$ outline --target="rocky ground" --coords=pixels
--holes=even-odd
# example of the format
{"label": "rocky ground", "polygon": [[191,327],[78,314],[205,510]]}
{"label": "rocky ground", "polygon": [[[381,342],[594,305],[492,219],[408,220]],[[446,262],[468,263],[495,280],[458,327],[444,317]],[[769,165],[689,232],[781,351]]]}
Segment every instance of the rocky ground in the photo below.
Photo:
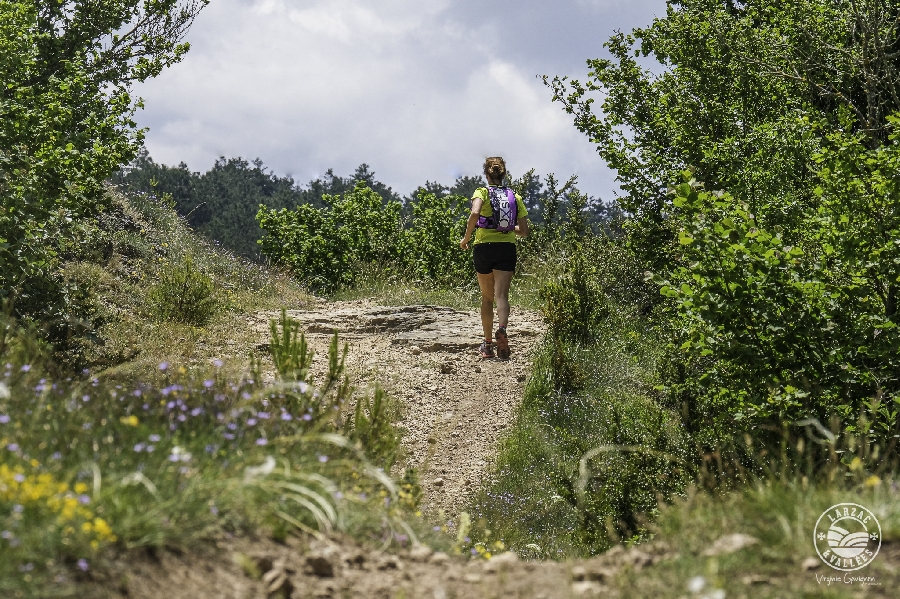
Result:
{"label": "rocky ground", "polygon": [[[512,355],[509,361],[481,359],[477,350],[482,334],[478,313],[433,306],[384,307],[368,301],[325,303],[320,308],[307,311],[288,311],[288,315],[301,322],[309,342],[319,358],[314,363],[313,378],[321,377],[327,365],[327,348],[335,329],[349,347],[347,362],[349,372],[360,393],[371,392],[377,383],[399,401],[402,418],[404,457],[397,466],[399,470],[408,465],[417,468],[423,489],[423,512],[442,510],[449,516],[455,515],[478,486],[495,452],[496,442],[507,428],[521,399],[533,349],[543,329],[539,314],[516,310],[511,319],[509,332]],[[256,315],[254,327],[258,330],[260,339],[267,339],[270,320],[278,317],[278,313],[262,312]]]}
{"label": "rocky ground", "polygon": [[[611,583],[618,575],[636,571],[667,558],[666,551],[615,550],[599,558],[566,563],[521,561],[511,552],[486,561],[463,561],[420,545],[396,555],[361,549],[350,540],[337,538],[308,542],[292,538],[284,545],[264,541],[220,543],[221,553],[205,556],[162,553],[135,557],[118,565],[121,571],[112,573],[112,580],[97,586],[97,593],[90,596],[102,599],[124,595],[136,599],[228,599],[317,598],[429,599],[500,598],[557,599],[579,597],[622,596]],[[222,560],[223,553],[232,559]],[[120,580],[119,586],[108,583]]]}

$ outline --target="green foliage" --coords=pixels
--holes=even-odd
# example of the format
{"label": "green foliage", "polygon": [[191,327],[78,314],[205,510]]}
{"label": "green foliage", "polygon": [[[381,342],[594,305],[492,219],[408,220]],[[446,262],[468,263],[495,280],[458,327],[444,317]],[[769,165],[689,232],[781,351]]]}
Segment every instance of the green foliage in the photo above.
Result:
{"label": "green foliage", "polygon": [[[54,380],[37,342],[12,321],[3,318],[0,326],[0,416],[0,590],[4,596],[85,596],[75,586],[85,570],[102,573],[108,553],[138,547],[194,548],[224,535],[267,532],[280,540],[293,531],[339,530],[367,536],[400,526],[415,491],[414,476],[406,478],[402,489],[364,455],[346,435],[346,423],[336,416],[351,395],[334,340],[327,378],[319,388],[300,380],[285,380],[267,386],[257,374],[232,379],[219,366],[193,372],[165,363],[158,366],[162,384],[108,381],[88,375]],[[375,431],[394,434],[379,415],[377,427],[369,429],[371,443],[376,444]]]}
{"label": "green foliage", "polygon": [[215,285],[211,277],[198,269],[191,257],[187,254],[180,263],[168,264],[162,269],[159,282],[148,292],[148,303],[155,314],[162,318],[169,319],[186,324],[201,326],[207,323],[216,312],[218,308]]}
{"label": "green foliage", "polygon": [[421,280],[432,281],[447,287],[458,286],[474,279],[474,268],[469,253],[460,251],[458,244],[465,231],[465,225],[470,209],[468,198],[454,195],[442,196],[423,192],[412,205],[412,219],[409,227],[404,231],[402,261],[406,262],[413,275]]}
{"label": "green foliage", "polygon": [[257,242],[263,233],[255,219],[260,204],[274,210],[291,209],[306,203],[322,209],[325,195],[337,196],[352,190],[357,182],[364,182],[386,201],[399,200],[398,196],[388,187],[376,180],[366,164],[360,165],[350,177],[336,176],[330,168],[322,177],[300,186],[290,177],[280,177],[268,171],[260,159],[249,161],[239,158],[219,158],[210,170],[204,173],[190,171],[185,162],[173,167],[156,163],[149,155],[146,149],[142,148],[135,159],[112,178],[114,182],[132,192],[139,192],[161,198],[170,197],[176,211],[185,218],[193,229],[231,251],[257,261],[260,257],[260,248]]}
{"label": "green foliage", "polygon": [[400,257],[402,226],[400,218],[401,206],[397,201],[384,202],[382,198],[360,181],[354,189],[343,196],[324,196],[325,208],[319,209],[303,204],[293,211],[283,209],[276,211],[260,205],[257,220],[266,234],[259,242],[263,252],[276,263],[287,267],[303,282],[314,290],[330,292],[344,286],[352,285],[360,264],[388,265]]}
{"label": "green foliage", "polygon": [[279,321],[270,321],[270,352],[277,372],[283,380],[306,380],[309,368],[315,353],[309,349],[304,335],[300,331],[300,323],[294,319],[287,316],[286,310],[282,309]]}
{"label": "green foliage", "polygon": [[324,196],[325,208],[318,209],[310,205],[300,205],[293,211],[284,210],[276,211],[261,206],[257,218],[266,235],[260,242],[263,252],[276,263],[287,267],[300,279],[316,291],[331,292],[350,287],[359,282],[367,269],[374,269],[384,272],[391,269],[407,275],[447,285],[461,285],[471,278],[471,258],[458,248],[468,210],[464,199],[457,196],[421,193],[414,207],[409,228],[404,228],[401,204],[395,201],[383,202],[382,198],[361,181],[354,189],[341,197]]}
{"label": "green foliage", "polygon": [[[400,438],[393,424],[394,416],[389,408],[389,403],[382,389],[377,387],[372,397],[359,398],[356,403],[348,437],[357,442],[368,456],[386,471],[389,471],[397,456],[400,446]],[[412,490],[416,490],[417,484],[414,478],[410,478],[408,482]]]}
{"label": "green foliage", "polygon": [[103,203],[102,183],[118,166],[131,158],[143,135],[131,118],[138,104],[130,97],[130,83],[156,76],[164,68],[180,60],[189,47],[182,40],[193,19],[206,2],[123,0],[100,3],[70,0],[48,4],[14,1],[0,2],[0,80],[4,81],[0,101],[0,192],[4,199],[0,212],[0,288],[3,299],[13,299],[16,314],[47,325],[45,336],[58,343],[75,333],[68,325],[74,310],[70,294],[59,273],[59,243],[78,220],[96,213]]}
{"label": "green foliage", "polygon": [[851,423],[870,411],[877,414],[872,433],[884,439],[896,432],[898,384],[896,298],[900,276],[898,193],[894,182],[900,171],[900,153],[894,136],[890,145],[868,150],[862,136],[834,132],[816,158],[820,184],[814,191],[818,205],[805,212],[800,229],[790,232],[779,226],[769,229],[761,225],[748,206],[737,203],[729,194],[705,192],[693,179],[677,187],[673,214],[684,264],[667,278],[658,276],[664,294],[672,298],[680,316],[681,348],[693,355],[719,418],[733,418],[746,426],[812,417],[825,421],[834,414]]}

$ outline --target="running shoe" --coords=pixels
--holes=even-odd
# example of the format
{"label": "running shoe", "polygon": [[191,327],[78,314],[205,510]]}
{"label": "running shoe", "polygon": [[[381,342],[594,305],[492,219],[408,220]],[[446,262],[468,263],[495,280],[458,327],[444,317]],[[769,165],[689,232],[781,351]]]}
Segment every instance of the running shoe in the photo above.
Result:
{"label": "running shoe", "polygon": [[497,345],[497,354],[500,359],[508,360],[510,357],[510,350],[506,331],[506,327],[500,327],[495,334],[495,337]]}
{"label": "running shoe", "polygon": [[492,343],[487,341],[483,341],[480,347],[480,351],[481,357],[486,359],[495,357]]}

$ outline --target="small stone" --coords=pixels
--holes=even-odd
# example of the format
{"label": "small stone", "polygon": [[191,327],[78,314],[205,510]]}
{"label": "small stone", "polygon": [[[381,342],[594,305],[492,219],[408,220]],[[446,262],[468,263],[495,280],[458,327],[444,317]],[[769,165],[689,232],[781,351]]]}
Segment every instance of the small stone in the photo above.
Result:
{"label": "small stone", "polygon": [[443,552],[435,552],[431,554],[429,559],[429,563],[439,565],[447,563],[450,559],[449,555]]}
{"label": "small stone", "polygon": [[484,568],[486,572],[497,572],[508,568],[515,564],[519,561],[518,556],[513,552],[505,552],[493,557],[485,563]]}
{"label": "small stone", "polygon": [[293,588],[292,584],[286,572],[282,569],[272,569],[263,576],[262,581],[268,598],[290,599]]}
{"label": "small stone", "polygon": [[478,574],[470,572],[463,575],[463,580],[466,582],[473,583],[477,583],[482,580],[482,576]]}
{"label": "small stone", "polygon": [[734,553],[744,548],[760,543],[760,541],[752,536],[740,533],[725,535],[717,540],[707,549],[703,553],[704,556],[715,556]]}
{"label": "small stone", "polygon": [[427,441],[428,441],[429,444],[435,444],[437,443],[437,439],[433,437],[429,437]]}
{"label": "small stone", "polygon": [[481,373],[482,372],[482,368],[480,366],[476,366],[475,368],[475,372],[477,373]]}
{"label": "small stone", "polygon": [[436,478],[432,481],[432,485],[436,487],[440,487],[444,485],[444,479],[439,477],[437,478]]}
{"label": "small stone", "polygon": [[409,556],[411,560],[423,562],[427,561],[433,552],[431,548],[423,544],[417,543],[410,549]]}
{"label": "small stone", "polygon": [[801,564],[802,571],[809,571],[814,570],[819,568],[822,564],[821,560],[814,557],[806,557]]}
{"label": "small stone", "polygon": [[589,597],[600,596],[603,588],[595,582],[587,581],[583,581],[581,582],[576,582],[572,584],[572,593],[577,597]]}
{"label": "small stone", "polygon": [[416,346],[412,346],[411,351],[412,355],[416,355],[416,356],[421,354],[421,350],[420,347]]}
{"label": "small stone", "polygon": [[440,368],[440,372],[443,374],[452,374],[454,371],[453,364],[449,362],[445,362],[441,364]]}
{"label": "small stone", "polygon": [[752,585],[770,584],[771,580],[767,577],[762,575],[750,574],[742,577],[742,583],[749,586]]}

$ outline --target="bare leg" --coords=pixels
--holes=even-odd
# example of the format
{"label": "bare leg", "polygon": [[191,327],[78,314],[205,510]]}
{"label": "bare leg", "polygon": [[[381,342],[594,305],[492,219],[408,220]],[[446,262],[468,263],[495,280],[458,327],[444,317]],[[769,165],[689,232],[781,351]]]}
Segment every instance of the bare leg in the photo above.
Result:
{"label": "bare leg", "polygon": [[513,275],[513,271],[507,271],[493,270],[494,296],[496,300],[498,317],[500,327],[507,327],[510,313],[509,292]]}
{"label": "bare leg", "polygon": [[482,293],[481,306],[481,317],[485,341],[492,341],[493,319],[493,310],[495,287],[495,283],[494,274],[485,274],[477,273],[479,285]]}

